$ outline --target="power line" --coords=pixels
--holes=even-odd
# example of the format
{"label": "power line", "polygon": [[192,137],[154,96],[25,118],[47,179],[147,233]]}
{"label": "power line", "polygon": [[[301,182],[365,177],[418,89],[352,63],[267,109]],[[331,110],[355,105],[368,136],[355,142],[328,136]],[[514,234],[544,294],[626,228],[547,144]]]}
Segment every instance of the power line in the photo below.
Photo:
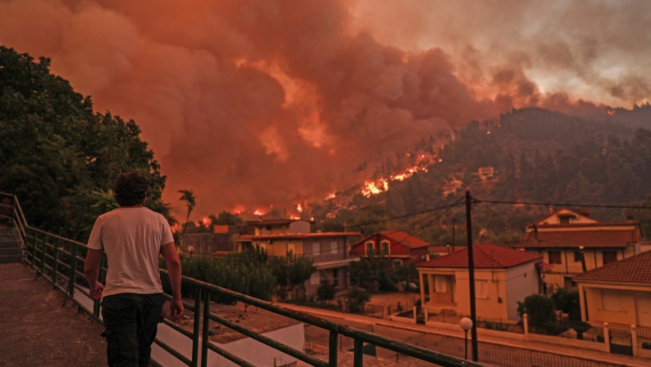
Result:
{"label": "power line", "polygon": [[557,203],[533,202],[511,201],[482,200],[474,198],[473,202],[476,204],[482,203],[495,204],[518,205],[548,206],[584,208],[593,208],[616,209],[638,209],[651,210],[651,207],[645,206],[621,205],[590,204]]}
{"label": "power line", "polygon": [[461,199],[455,203],[434,208],[402,215],[385,219],[348,226],[350,228],[354,228],[373,224],[377,224],[382,223],[393,220],[402,219],[418,215],[437,211],[455,207],[461,205]]}

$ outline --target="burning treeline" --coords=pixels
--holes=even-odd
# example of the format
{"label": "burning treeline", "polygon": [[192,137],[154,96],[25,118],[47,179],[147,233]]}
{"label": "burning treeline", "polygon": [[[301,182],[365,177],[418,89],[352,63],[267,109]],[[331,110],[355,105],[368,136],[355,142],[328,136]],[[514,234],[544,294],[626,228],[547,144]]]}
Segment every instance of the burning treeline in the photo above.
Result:
{"label": "burning treeline", "polygon": [[[402,168],[383,181],[374,181],[368,171],[354,172],[360,162],[382,161],[398,149],[473,119],[485,119],[518,105],[544,105],[573,109],[565,95],[543,95],[523,71],[523,60],[488,70],[465,63],[456,68],[457,59],[438,47],[407,50],[380,43],[374,36],[378,26],[361,27],[369,22],[357,21],[360,5],[382,6],[378,2],[333,0],[323,1],[285,0],[139,0],[75,0],[3,0],[0,5],[4,20],[0,28],[0,43],[34,55],[51,57],[53,70],[68,79],[82,93],[92,95],[97,107],[137,120],[168,176],[167,201],[174,201],[176,189],[192,187],[201,199],[196,213],[201,216],[219,209],[267,207],[274,203],[293,203],[324,197],[353,182],[367,182],[364,190],[384,190],[391,180],[400,180],[425,168],[421,165]],[[472,71],[481,69],[482,77],[472,82]],[[582,107],[592,109],[595,105],[583,101]],[[457,39],[462,44],[472,40]]]}

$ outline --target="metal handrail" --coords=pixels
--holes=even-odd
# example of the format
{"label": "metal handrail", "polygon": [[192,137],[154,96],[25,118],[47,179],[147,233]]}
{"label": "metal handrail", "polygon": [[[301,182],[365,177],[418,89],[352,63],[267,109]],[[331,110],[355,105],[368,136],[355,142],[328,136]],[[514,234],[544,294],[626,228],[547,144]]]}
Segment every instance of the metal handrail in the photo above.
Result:
{"label": "metal handrail", "polygon": [[[194,312],[194,330],[190,332],[169,321],[164,323],[181,334],[192,339],[192,357],[188,358],[169,344],[157,339],[153,341],[172,356],[189,366],[196,367],[207,365],[207,352],[211,350],[238,365],[248,367],[252,364],[212,343],[209,339],[209,321],[212,320],[275,349],[317,367],[337,366],[339,334],[354,339],[354,367],[361,367],[363,362],[363,344],[367,343],[425,361],[448,367],[469,366],[481,366],[479,364],[361,330],[281,307],[271,303],[195,279],[183,276],[182,285],[194,289],[195,299],[194,305],[184,302],[187,310]],[[319,327],[329,331],[329,356],[327,362],[310,355],[302,350],[296,349],[246,328],[210,312],[210,294],[218,294],[301,322]],[[74,298],[74,293],[79,292],[90,298],[88,291],[78,284],[77,276],[83,277],[83,273],[79,271],[80,265],[85,262],[85,250],[89,249],[85,244],[50,233],[27,225],[25,220],[24,251],[23,260],[37,270],[38,274],[52,282],[55,289],[60,290],[83,310],[100,322],[100,301],[94,301],[93,311],[86,310],[78,300]],[[107,270],[104,258],[100,269],[99,280],[104,279]],[[166,270],[161,269],[161,275],[164,279],[169,277]],[[162,366],[158,361],[152,361],[154,365]],[[19,207],[17,199],[13,202]],[[200,324],[201,313],[204,318]],[[16,218],[19,223],[22,218]]]}

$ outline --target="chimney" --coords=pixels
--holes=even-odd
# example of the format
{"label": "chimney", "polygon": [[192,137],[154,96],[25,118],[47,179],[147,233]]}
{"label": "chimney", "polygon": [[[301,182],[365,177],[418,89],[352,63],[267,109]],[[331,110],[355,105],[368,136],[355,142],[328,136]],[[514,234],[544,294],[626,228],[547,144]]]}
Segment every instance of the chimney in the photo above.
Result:
{"label": "chimney", "polygon": [[538,241],[539,243],[538,233],[538,229],[536,225],[534,223],[533,228],[534,233],[534,237],[537,243]]}

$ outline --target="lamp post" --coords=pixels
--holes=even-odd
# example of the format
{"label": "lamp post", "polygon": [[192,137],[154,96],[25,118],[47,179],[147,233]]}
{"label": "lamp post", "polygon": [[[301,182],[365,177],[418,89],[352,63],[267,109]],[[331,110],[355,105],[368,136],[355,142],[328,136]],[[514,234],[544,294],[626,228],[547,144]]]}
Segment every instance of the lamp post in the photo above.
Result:
{"label": "lamp post", "polygon": [[465,317],[460,320],[460,326],[465,333],[465,350],[464,348],[465,354],[465,358],[467,361],[468,357],[467,355],[468,353],[468,332],[473,326],[473,322],[470,318],[466,317]]}
{"label": "lamp post", "polygon": [[[474,362],[478,362],[478,339],[476,323],[476,298],[475,283],[474,260],[474,254],[473,249],[475,244],[472,239],[472,216],[471,214],[473,198],[471,196],[469,191],[466,191],[465,199],[466,209],[467,235],[467,256],[469,276],[470,310],[470,319],[472,323],[470,327],[471,331],[472,347],[473,353],[472,357]],[[477,241],[488,231],[482,229],[479,234]]]}

